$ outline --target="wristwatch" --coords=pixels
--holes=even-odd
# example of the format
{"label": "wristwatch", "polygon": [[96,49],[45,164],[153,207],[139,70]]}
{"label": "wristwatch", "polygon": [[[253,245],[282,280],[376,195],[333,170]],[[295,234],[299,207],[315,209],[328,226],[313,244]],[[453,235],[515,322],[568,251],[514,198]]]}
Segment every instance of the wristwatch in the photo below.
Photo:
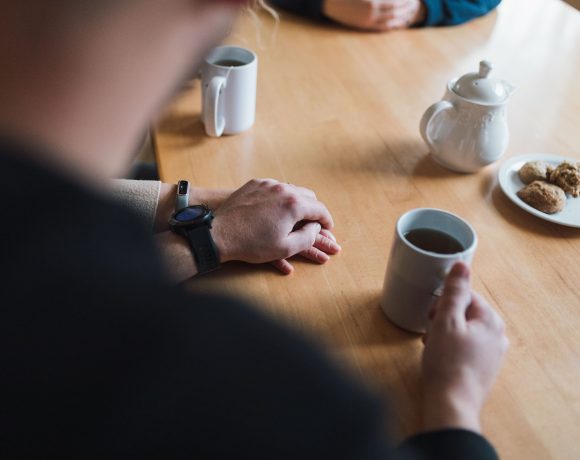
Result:
{"label": "wristwatch", "polygon": [[175,212],[169,220],[169,226],[172,231],[188,239],[199,274],[207,273],[220,267],[219,253],[210,231],[214,217],[212,210],[206,205],[193,205],[181,209]]}
{"label": "wristwatch", "polygon": [[178,211],[188,206],[189,206],[189,190],[190,186],[188,180],[180,180],[177,185],[176,200],[175,211]]}

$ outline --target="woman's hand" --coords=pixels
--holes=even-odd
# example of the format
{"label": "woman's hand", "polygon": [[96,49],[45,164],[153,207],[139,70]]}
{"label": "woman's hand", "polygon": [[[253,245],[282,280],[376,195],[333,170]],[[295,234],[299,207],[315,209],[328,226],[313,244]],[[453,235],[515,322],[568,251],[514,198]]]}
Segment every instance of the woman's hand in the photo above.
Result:
{"label": "woman's hand", "polygon": [[424,21],[426,14],[426,9],[421,0],[324,0],[323,11],[327,17],[341,24],[358,29],[377,31],[386,31],[396,29],[407,28]]}
{"label": "woman's hand", "polygon": [[426,430],[432,430],[450,428],[465,428],[479,433],[480,429],[479,416],[484,403],[500,369],[503,357],[508,348],[509,343],[504,331],[504,323],[496,311],[492,309],[485,299],[470,289],[470,268],[459,262],[453,268],[446,281],[444,292],[432,312],[428,333],[425,339],[425,349],[423,359],[424,413]]}

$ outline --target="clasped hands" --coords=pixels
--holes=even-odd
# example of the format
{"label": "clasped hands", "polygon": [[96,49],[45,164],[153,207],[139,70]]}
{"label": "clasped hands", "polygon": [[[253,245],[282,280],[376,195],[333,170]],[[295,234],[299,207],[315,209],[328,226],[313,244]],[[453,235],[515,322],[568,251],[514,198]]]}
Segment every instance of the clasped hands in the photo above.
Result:
{"label": "clasped hands", "polygon": [[271,179],[254,179],[231,194],[215,211],[212,234],[219,251],[222,263],[232,260],[237,260],[253,263],[271,263],[284,274],[292,273],[293,267],[287,259],[298,254],[317,263],[326,263],[330,255],[338,253],[341,249],[331,231],[334,225],[331,214],[323,203],[318,200],[314,192],[306,188],[284,183]]}
{"label": "clasped hands", "polygon": [[325,16],[341,24],[358,29],[377,31],[385,31],[410,27],[424,21],[426,16],[426,8],[421,0],[324,0],[323,9]]}

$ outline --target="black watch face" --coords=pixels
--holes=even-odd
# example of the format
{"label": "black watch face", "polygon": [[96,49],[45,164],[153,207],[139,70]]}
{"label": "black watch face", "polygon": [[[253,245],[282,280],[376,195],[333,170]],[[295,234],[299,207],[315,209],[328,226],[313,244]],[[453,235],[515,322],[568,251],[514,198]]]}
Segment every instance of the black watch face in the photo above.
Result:
{"label": "black watch face", "polygon": [[184,208],[178,212],[174,215],[174,219],[179,222],[188,222],[193,221],[203,216],[208,210],[201,206],[193,206]]}

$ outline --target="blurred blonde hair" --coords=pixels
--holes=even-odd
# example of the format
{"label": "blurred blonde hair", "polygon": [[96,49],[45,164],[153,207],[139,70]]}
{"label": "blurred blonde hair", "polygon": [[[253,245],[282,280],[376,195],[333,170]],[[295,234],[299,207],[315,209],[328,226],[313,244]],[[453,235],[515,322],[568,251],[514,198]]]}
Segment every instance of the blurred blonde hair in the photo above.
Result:
{"label": "blurred blonde hair", "polygon": [[259,13],[263,11],[269,15],[275,22],[275,26],[272,33],[272,39],[274,39],[277,34],[279,24],[280,20],[278,13],[264,0],[251,0],[246,8],[248,13],[252,18],[257,27],[257,38],[261,47],[263,45],[259,28],[260,22]]}
{"label": "blurred blonde hair", "polygon": [[250,11],[254,14],[256,14],[256,11],[262,10],[266,12],[271,16],[278,22],[279,20],[279,16],[277,12],[270,6],[269,6],[265,0],[251,0],[250,5]]}

